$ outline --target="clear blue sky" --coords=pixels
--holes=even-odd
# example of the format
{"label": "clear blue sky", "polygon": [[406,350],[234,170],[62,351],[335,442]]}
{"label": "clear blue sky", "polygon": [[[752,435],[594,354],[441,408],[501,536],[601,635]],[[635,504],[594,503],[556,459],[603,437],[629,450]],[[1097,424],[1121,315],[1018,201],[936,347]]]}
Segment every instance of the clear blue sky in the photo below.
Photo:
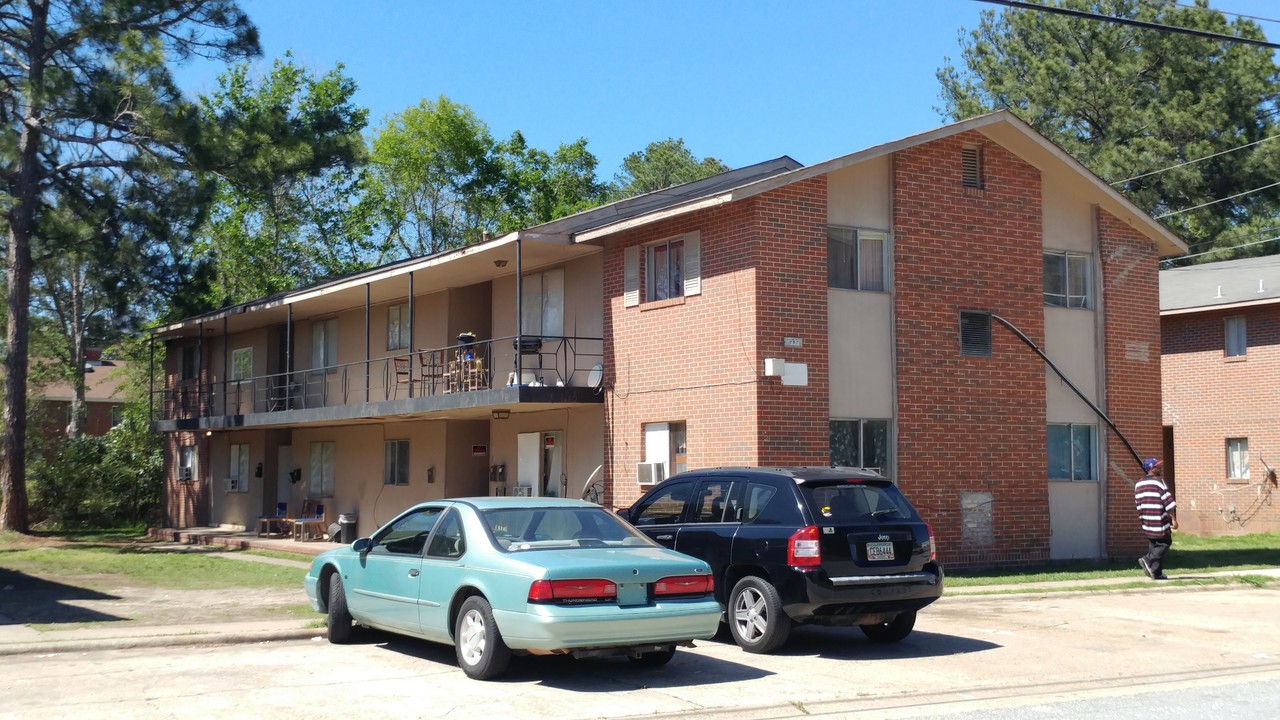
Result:
{"label": "clear blue sky", "polygon": [[[958,34],[977,27],[980,13],[1000,6],[972,0],[830,0],[764,1],[641,0],[630,2],[471,0],[242,0],[241,5],[260,28],[265,66],[291,49],[299,63],[320,74],[341,63],[360,88],[356,100],[371,111],[370,127],[375,130],[386,116],[442,94],[473,109],[498,139],[520,129],[531,145],[548,151],[583,136],[599,161],[599,179],[612,179],[625,155],[667,137],[680,137],[697,157],[715,156],[734,168],[786,154],[807,165],[943,125],[935,72],[948,56],[960,62]],[[1273,0],[1214,0],[1211,5],[1225,11],[1276,17],[1280,12]],[[212,92],[219,68],[205,61],[181,73],[189,92]],[[1273,41],[1280,39],[1277,25],[1263,24]]]}

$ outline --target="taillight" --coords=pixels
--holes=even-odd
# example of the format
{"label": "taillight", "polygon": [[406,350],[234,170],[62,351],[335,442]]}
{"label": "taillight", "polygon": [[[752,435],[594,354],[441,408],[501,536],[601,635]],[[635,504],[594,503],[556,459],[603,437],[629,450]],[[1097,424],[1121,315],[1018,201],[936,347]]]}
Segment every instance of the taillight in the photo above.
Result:
{"label": "taillight", "polygon": [[714,580],[711,574],[664,577],[654,584],[654,597],[685,596],[695,596],[710,595],[714,589]]}
{"label": "taillight", "polygon": [[926,528],[928,536],[929,560],[932,561],[936,561],[937,557],[936,544],[932,529],[930,524],[926,523]]}
{"label": "taillight", "polygon": [[792,566],[817,566],[821,564],[821,556],[819,544],[819,528],[812,525],[800,529],[791,536],[788,542],[788,564]]}
{"label": "taillight", "polygon": [[527,599],[531,603],[578,603],[611,602],[616,600],[617,587],[614,582],[601,579],[568,579],[564,580],[539,580],[532,582]]}

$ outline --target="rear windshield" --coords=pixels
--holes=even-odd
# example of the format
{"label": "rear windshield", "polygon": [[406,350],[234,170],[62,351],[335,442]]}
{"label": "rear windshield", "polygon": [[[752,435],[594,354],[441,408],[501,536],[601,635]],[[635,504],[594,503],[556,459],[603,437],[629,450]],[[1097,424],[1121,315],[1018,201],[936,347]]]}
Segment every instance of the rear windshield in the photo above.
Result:
{"label": "rear windshield", "polygon": [[507,508],[486,510],[480,514],[498,546],[508,552],[544,549],[558,549],[590,547],[658,546],[654,542],[615,515],[601,508]]}
{"label": "rear windshield", "polygon": [[904,496],[891,484],[880,482],[841,481],[837,483],[814,484],[806,483],[800,485],[801,492],[820,524],[840,524],[864,521],[875,518],[886,520],[917,520],[918,516]]}

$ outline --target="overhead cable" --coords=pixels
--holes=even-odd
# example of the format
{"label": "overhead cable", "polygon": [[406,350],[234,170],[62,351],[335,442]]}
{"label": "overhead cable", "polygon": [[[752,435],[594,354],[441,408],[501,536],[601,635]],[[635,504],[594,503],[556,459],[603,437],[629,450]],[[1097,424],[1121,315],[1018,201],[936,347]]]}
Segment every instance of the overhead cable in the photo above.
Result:
{"label": "overhead cable", "polygon": [[1002,5],[1017,9],[1066,15],[1073,17],[1114,23],[1133,26],[1156,31],[1184,34],[1228,42],[1242,43],[1274,49],[1280,49],[1280,44],[1247,38],[1167,25],[1146,21],[1104,15],[1048,5],[1044,5],[1016,0],[977,0],[981,2]]}
{"label": "overhead cable", "polygon": [[1137,175],[1126,179],[1109,183],[1113,186],[1129,182],[1138,179],[1196,163],[1253,146],[1274,139],[1279,136],[1274,135],[1250,143],[1225,150],[1209,155],[1180,163],[1164,168]]}
{"label": "overhead cable", "polygon": [[1280,186],[1280,182],[1270,184],[1230,196],[1214,200],[1195,206],[1155,216],[1154,219],[1160,219],[1206,207],[1212,205],[1234,199],[1270,188]]}

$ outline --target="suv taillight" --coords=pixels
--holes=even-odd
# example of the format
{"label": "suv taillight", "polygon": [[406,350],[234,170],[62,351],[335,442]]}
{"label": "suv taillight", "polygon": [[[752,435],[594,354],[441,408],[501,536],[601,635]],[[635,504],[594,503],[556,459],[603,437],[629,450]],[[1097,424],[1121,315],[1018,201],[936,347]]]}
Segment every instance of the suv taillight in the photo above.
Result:
{"label": "suv taillight", "polygon": [[926,523],[926,529],[928,537],[929,561],[936,561],[937,557],[935,538],[930,524]]}
{"label": "suv taillight", "polygon": [[788,564],[792,566],[819,566],[821,562],[821,556],[819,544],[819,528],[812,525],[799,529],[788,540]]}

